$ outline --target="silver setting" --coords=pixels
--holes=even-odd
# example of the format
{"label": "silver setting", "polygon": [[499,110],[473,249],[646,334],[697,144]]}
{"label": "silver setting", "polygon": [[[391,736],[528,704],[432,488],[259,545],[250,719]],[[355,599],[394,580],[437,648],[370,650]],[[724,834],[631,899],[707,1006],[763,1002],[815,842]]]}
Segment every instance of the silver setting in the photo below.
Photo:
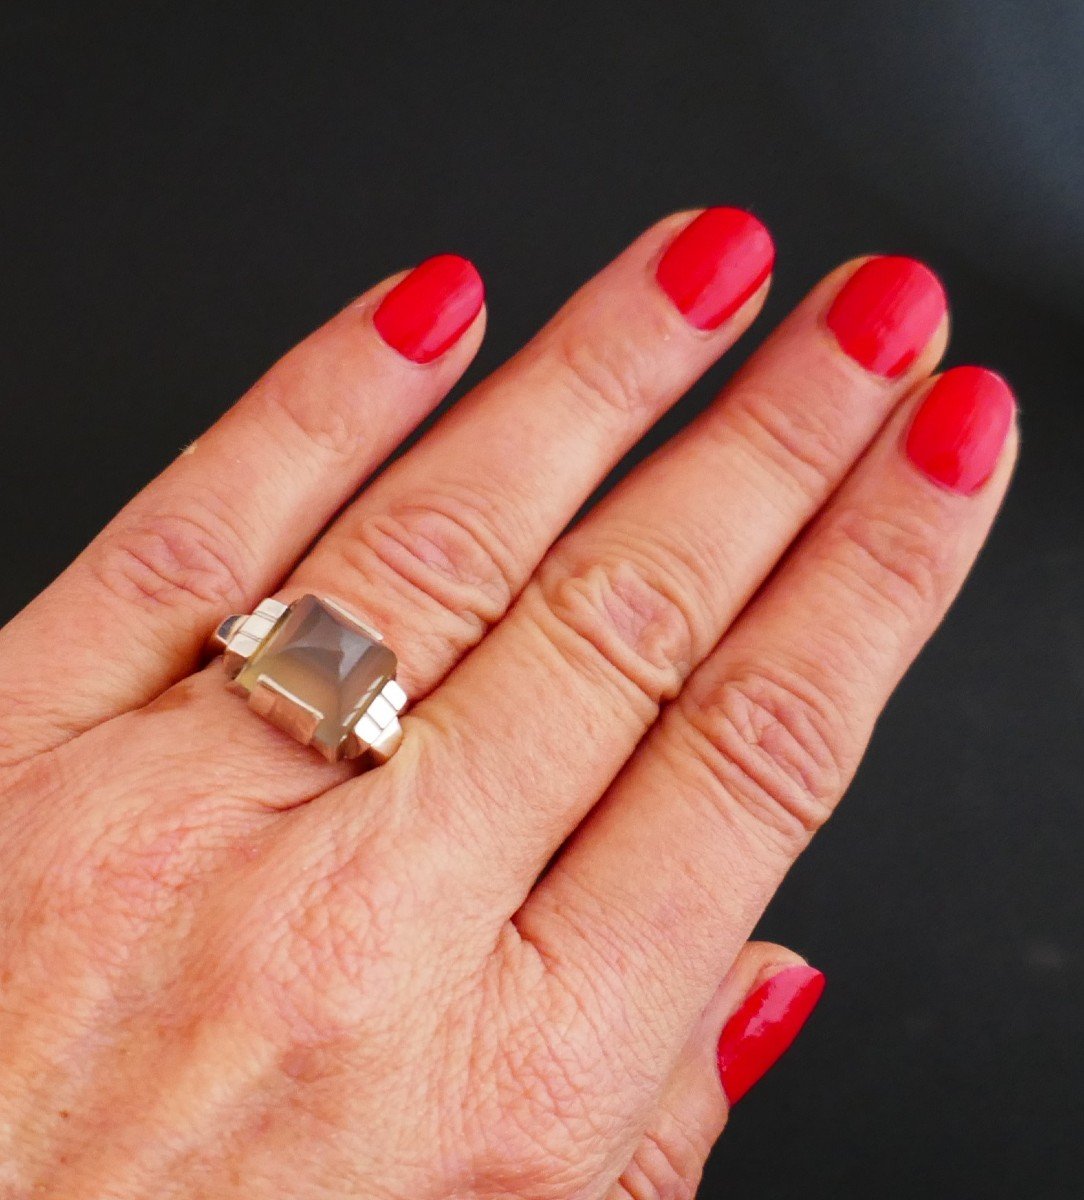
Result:
{"label": "silver setting", "polygon": [[261,602],[251,615],[237,614],[229,616],[221,623],[213,636],[214,644],[223,652],[223,662],[228,676],[232,681],[251,657],[287,610],[287,605],[272,598],[267,598]]}

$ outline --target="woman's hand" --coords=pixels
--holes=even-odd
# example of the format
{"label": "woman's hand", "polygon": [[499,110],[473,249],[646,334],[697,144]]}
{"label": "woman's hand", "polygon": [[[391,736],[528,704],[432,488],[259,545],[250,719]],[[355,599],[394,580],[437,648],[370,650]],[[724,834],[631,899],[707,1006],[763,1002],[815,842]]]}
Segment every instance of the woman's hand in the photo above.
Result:
{"label": "woman's hand", "polygon": [[[189,1197],[546,1198],[688,1195],[728,1110],[715,1059],[721,1029],[723,1085],[737,1099],[815,1002],[821,979],[783,949],[742,945],[790,865],[840,799],[891,688],[940,619],[986,535],[1007,483],[1016,443],[1011,395],[996,375],[966,367],[929,381],[947,340],[944,297],[933,275],[908,259],[854,261],[829,276],[770,337],[709,410],[634,471],[569,533],[562,532],[617,460],[750,325],[769,285],[772,242],[752,217],[726,209],[664,220],[583,288],[535,339],[360,493],[355,491],[454,384],[482,339],[482,285],[469,263],[441,257],[368,293],[299,346],[124,511],[44,594],[0,633],[0,914],[0,1195],[88,1200]],[[251,713],[200,654],[217,621],[274,593],[332,595],[380,628],[400,658],[400,680],[414,701],[399,754],[367,775],[326,764]]]}

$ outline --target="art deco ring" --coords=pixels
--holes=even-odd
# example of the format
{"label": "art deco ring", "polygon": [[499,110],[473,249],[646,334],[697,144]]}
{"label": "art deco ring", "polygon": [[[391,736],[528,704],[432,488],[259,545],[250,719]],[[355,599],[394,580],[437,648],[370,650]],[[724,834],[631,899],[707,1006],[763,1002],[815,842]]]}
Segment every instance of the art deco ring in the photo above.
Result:
{"label": "art deco ring", "polygon": [[215,646],[221,650],[231,689],[247,697],[250,708],[331,762],[365,755],[376,762],[386,761],[397,749],[403,736],[398,717],[408,698],[395,680],[398,659],[379,634],[331,599],[305,595],[288,605],[266,598],[250,615],[232,615],[222,622],[214,636]]}

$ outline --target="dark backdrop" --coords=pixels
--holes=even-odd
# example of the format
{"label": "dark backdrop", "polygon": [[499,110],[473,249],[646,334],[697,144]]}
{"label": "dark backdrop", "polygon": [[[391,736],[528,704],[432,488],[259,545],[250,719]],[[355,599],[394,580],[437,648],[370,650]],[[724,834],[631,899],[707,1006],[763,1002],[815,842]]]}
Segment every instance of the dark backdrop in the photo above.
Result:
{"label": "dark backdrop", "polygon": [[[980,361],[1006,372],[1023,400],[1024,457],[1017,484],[989,548],[951,617],[892,702],[845,808],[792,874],[764,921],[764,934],[795,945],[829,975],[826,1001],[789,1058],[742,1105],[708,1172],[704,1197],[1078,1197],[1084,1157],[1078,1125],[1084,1066],[1078,1014],[1084,989],[1081,895],[1084,650],[1079,361],[1084,300],[1083,9],[1073,2],[674,3],[499,3],[72,5],[9,2],[4,6],[2,312],[3,494],[1,605],[10,614],[42,586],[132,491],[159,469],[283,350],[371,282],[432,252],[457,249],[478,261],[490,288],[490,332],[471,379],[499,363],[586,277],[657,216],[679,207],[724,202],[752,206],[776,233],[781,260],[761,334],[822,272],[854,253],[901,250],[926,257],[945,277],[955,307],[951,362]],[[720,381],[718,373],[677,414],[685,420]]]}

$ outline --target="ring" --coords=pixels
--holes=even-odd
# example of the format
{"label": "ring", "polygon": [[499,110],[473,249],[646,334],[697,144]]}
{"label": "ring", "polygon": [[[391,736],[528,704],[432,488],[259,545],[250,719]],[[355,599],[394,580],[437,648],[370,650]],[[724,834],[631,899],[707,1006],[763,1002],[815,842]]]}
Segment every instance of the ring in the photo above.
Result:
{"label": "ring", "polygon": [[395,678],[398,660],[381,635],[337,603],[325,597],[304,595],[288,605],[267,598],[250,614],[231,615],[222,622],[213,636],[214,647],[221,650],[230,688],[247,697],[250,708],[304,745],[311,746],[330,762],[367,756],[376,763],[385,762],[399,747],[403,734],[398,718],[408,699]]}

